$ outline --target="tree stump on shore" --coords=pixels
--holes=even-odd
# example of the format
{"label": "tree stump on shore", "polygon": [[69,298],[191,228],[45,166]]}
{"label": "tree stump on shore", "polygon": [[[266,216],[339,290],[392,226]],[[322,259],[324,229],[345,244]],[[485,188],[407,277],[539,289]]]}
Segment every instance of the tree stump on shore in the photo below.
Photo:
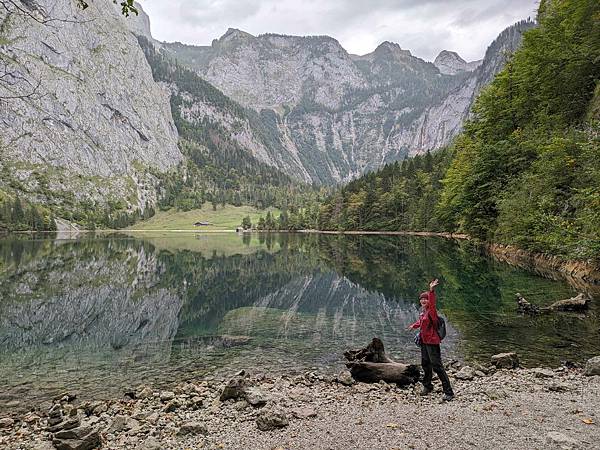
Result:
{"label": "tree stump on shore", "polygon": [[574,297],[567,299],[558,301],[547,307],[540,307],[529,302],[518,292],[516,295],[518,310],[520,312],[535,315],[553,312],[582,312],[588,309],[590,298],[582,293]]}
{"label": "tree stump on shore", "polygon": [[372,342],[363,349],[345,351],[344,355],[347,360],[346,366],[355,380],[370,383],[375,383],[382,380],[389,383],[395,383],[399,385],[406,385],[415,383],[419,380],[420,372],[418,366],[396,362],[389,358],[385,353],[383,342],[378,338],[373,338]]}

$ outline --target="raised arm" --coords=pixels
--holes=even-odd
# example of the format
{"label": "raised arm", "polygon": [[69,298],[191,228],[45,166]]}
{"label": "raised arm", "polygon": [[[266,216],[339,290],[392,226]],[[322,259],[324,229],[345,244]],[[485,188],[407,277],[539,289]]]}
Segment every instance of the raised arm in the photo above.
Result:
{"label": "raised arm", "polygon": [[428,299],[427,312],[429,316],[433,321],[437,323],[438,319],[436,303],[435,287],[439,284],[439,280],[435,278],[429,285]]}

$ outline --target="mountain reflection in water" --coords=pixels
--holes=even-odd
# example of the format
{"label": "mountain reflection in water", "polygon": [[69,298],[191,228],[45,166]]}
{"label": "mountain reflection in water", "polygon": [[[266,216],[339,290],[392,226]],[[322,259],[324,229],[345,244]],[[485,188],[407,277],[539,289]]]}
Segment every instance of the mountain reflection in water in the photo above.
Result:
{"label": "mountain reflection in water", "polygon": [[387,236],[346,236],[279,234],[239,235],[229,234],[191,235],[161,234],[141,238],[121,235],[64,240],[40,239],[0,239],[0,379],[8,381],[0,396],[0,403],[42,400],[63,390],[74,390],[90,396],[114,394],[145,382],[159,384],[218,372],[229,373],[242,368],[268,372],[314,369],[336,372],[343,368],[341,355],[345,349],[364,346],[374,335],[382,338],[389,353],[396,358],[418,362],[419,356],[407,326],[418,317],[418,295],[433,277],[440,278],[439,307],[447,318],[449,333],[443,344],[445,358],[487,361],[491,354],[509,350],[518,352],[524,364],[556,364],[563,360],[581,361],[600,352],[598,302],[587,316],[557,315],[535,318],[520,316],[515,312],[514,293],[519,292],[540,306],[575,294],[566,283],[550,280],[494,262],[478,254],[470,244],[434,238]]}

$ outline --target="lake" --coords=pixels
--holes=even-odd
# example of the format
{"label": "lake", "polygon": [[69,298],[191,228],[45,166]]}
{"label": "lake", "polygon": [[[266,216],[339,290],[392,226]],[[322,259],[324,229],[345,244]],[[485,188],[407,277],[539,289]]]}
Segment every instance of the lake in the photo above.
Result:
{"label": "lake", "polygon": [[600,353],[600,313],[596,298],[588,315],[558,314],[532,318],[516,312],[515,293],[519,292],[530,301],[543,306],[578,293],[565,281],[554,281],[494,261],[482,255],[473,244],[437,238],[393,236],[357,236],[282,234],[207,234],[167,233],[136,235],[85,236],[77,239],[14,237],[0,239],[0,407],[23,408],[69,390],[84,398],[115,396],[145,382],[158,386],[197,377],[230,374],[242,369],[263,373],[317,371],[335,373],[343,369],[343,350],[365,346],[375,335],[383,339],[388,353],[399,360],[419,363],[419,351],[407,326],[419,316],[418,296],[432,278],[439,277],[438,305],[447,322],[448,334],[442,346],[445,359],[487,362],[493,353],[517,351],[524,365],[557,365],[566,360],[580,363]]}

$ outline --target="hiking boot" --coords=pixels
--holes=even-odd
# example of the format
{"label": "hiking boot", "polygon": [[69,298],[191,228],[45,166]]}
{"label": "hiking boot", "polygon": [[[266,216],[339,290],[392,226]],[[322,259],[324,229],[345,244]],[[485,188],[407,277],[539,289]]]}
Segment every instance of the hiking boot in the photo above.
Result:
{"label": "hiking boot", "polygon": [[454,398],[454,394],[444,394],[443,398],[442,399],[443,402],[448,402],[453,400]]}
{"label": "hiking boot", "polygon": [[430,388],[424,387],[420,393],[419,395],[422,396],[426,396],[430,394],[433,390],[434,389]]}

